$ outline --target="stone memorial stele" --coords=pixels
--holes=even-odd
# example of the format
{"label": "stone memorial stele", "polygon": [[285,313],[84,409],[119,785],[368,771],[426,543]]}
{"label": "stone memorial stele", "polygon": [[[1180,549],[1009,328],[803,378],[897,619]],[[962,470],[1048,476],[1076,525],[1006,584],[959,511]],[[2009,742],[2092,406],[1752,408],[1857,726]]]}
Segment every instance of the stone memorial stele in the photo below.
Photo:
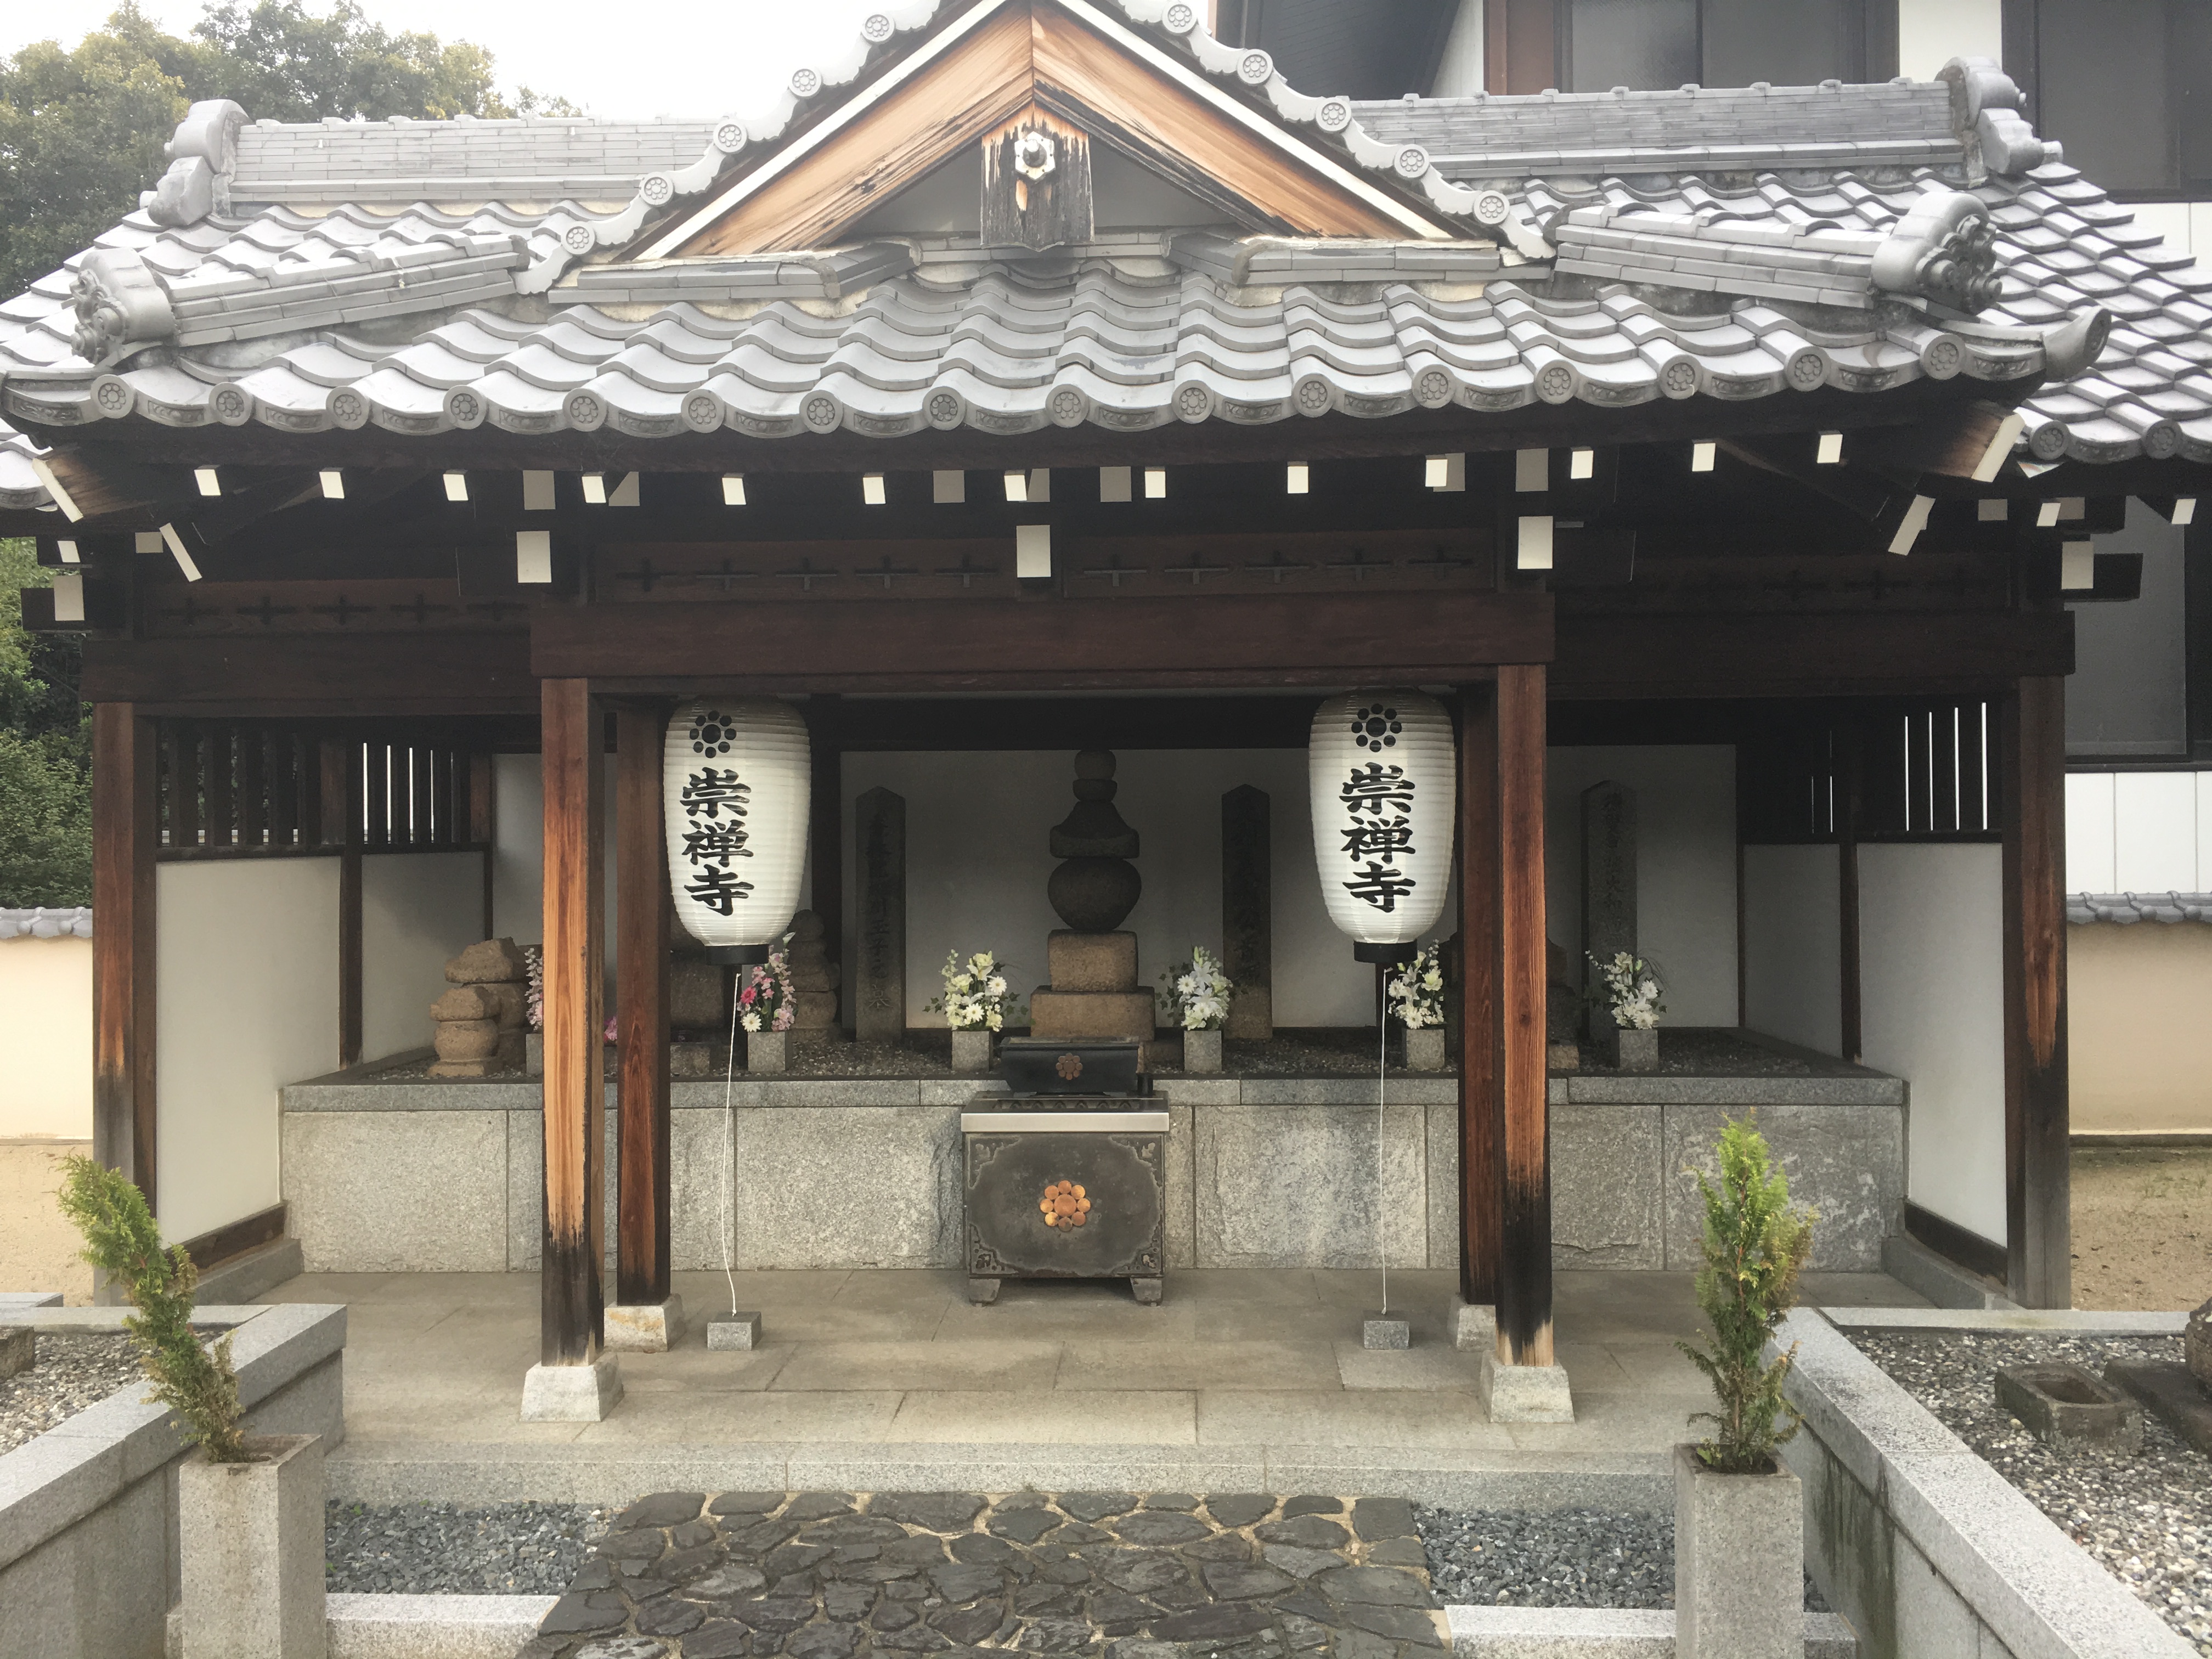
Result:
{"label": "stone memorial stele", "polygon": [[878,787],[860,795],[855,804],[856,940],[854,988],[855,1036],[862,1042],[898,1044],[906,1031],[907,874],[906,870],[906,802],[898,793]]}
{"label": "stone memorial stele", "polygon": [[1118,929],[1141,895],[1141,877],[1129,860],[1139,854],[1139,836],[1114,807],[1115,757],[1108,750],[1085,750],[1075,757],[1074,807],[1049,836],[1049,852],[1060,861],[1048,882],[1048,898],[1066,926],[1048,938],[1049,985],[1036,988],[1030,1000],[1031,1034],[1040,1038],[1133,1038],[1149,1041],[1155,1034],[1155,1005],[1152,992],[1139,988],[1137,936]]}
{"label": "stone memorial stele", "polygon": [[1273,1036],[1272,1010],[1272,888],[1271,799],[1265,792],[1247,784],[1226,792],[1222,798],[1222,968],[1234,986],[1224,1034],[1238,1040],[1267,1040]]}
{"label": "stone memorial stele", "polygon": [[1618,953],[1638,954],[1637,805],[1633,790],[1606,780],[1587,788],[1581,796],[1583,834],[1582,880],[1583,953],[1581,980],[1588,997],[1587,1032],[1592,1042],[1604,1048],[1615,1027],[1596,963],[1610,961]]}

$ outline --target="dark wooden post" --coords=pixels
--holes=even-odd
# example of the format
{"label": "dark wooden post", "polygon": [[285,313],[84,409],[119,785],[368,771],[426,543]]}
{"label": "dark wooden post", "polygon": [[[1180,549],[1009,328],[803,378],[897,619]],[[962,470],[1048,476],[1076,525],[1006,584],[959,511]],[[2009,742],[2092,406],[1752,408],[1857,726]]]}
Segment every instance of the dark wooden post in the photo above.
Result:
{"label": "dark wooden post", "polygon": [[138,1184],[151,1207],[156,1201],[155,1090],[155,845],[158,836],[155,727],[129,703],[96,703],[93,717],[93,844],[94,1084],[94,1157],[103,1165],[123,1172]]}
{"label": "dark wooden post", "polygon": [[483,871],[482,874],[483,938],[495,937],[496,811],[495,757],[489,750],[471,753],[467,757],[468,777],[466,839],[482,848]]}
{"label": "dark wooden post", "polygon": [[2070,1308],[2069,1118],[2065,993],[2064,837],[2064,681],[2055,677],[2021,679],[1998,703],[2002,848],[2006,1169],[2008,1292],[2028,1307]]}
{"label": "dark wooden post", "polygon": [[625,703],[616,710],[617,771],[616,811],[617,953],[616,1009],[618,1024],[617,1304],[634,1307],[663,1303],[670,1294],[670,1170],[669,908],[663,836],[662,750],[665,719],[659,708]]}
{"label": "dark wooden post", "polygon": [[831,695],[811,698],[806,708],[811,753],[811,788],[809,834],[811,907],[823,924],[825,944],[831,961],[842,963],[842,735],[838,728],[839,699]]}
{"label": "dark wooden post", "polygon": [[1493,685],[1467,687],[1460,703],[1459,846],[1461,910],[1461,1296],[1468,1304],[1494,1306],[1498,1297],[1502,1243],[1502,1133],[1498,1064],[1498,859],[1497,697]]}
{"label": "dark wooden post", "polygon": [[1499,667],[1496,691],[1496,772],[1498,874],[1497,975],[1498,1042],[1496,1068],[1502,1152],[1502,1247],[1498,1298],[1498,1358],[1515,1364],[1553,1364],[1551,1215],[1547,1149],[1547,938],[1544,853],[1547,670],[1540,664]]}
{"label": "dark wooden post", "polygon": [[362,853],[364,810],[362,796],[363,748],[356,739],[326,737],[320,742],[318,836],[322,845],[339,850],[339,1042],[338,1066],[342,1069],[359,1063],[363,1039],[363,991]]}
{"label": "dark wooden post", "polygon": [[1863,795],[1864,747],[1861,719],[1854,715],[1839,721],[1835,729],[1838,751],[1832,761],[1838,773],[1835,809],[1838,868],[1839,969],[1839,1048],[1842,1059],[1860,1065],[1863,1049],[1863,1003],[1860,919],[1861,894],[1858,837]]}
{"label": "dark wooden post", "polygon": [[603,1006],[602,738],[598,708],[586,679],[552,678],[541,683],[541,743],[544,777],[544,1228],[541,1276],[541,1359],[545,1365],[594,1364],[601,1346],[603,1223],[600,1165],[604,1133]]}

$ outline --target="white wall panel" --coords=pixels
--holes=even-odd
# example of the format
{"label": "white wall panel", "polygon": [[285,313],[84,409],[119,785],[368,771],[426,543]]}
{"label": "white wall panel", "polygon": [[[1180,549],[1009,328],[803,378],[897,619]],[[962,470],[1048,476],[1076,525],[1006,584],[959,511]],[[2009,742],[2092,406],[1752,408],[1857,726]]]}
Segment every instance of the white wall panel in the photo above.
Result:
{"label": "white wall panel", "polygon": [[428,1006],[447,989],[442,964],[483,937],[483,858],[474,852],[367,854],[362,863],[362,1058],[371,1060],[429,1045],[433,1034]]}
{"label": "white wall panel", "polygon": [[338,861],[335,857],[163,863],[156,868],[156,1130],[159,1152],[158,1219],[167,1237],[179,1242],[265,1209],[280,1199],[278,1087],[330,1071],[337,1063],[338,1035]]}
{"label": "white wall panel", "polygon": [[1863,1060],[1908,1081],[1908,1194],[1912,1201],[1993,1242],[2006,1239],[2001,848],[1990,843],[1863,845],[1859,848]]}
{"label": "white wall panel", "polygon": [[1917,80],[1930,81],[1952,57],[1985,57],[1996,61],[2002,59],[2002,0],[1893,0],[1897,8],[1900,72]]}
{"label": "white wall panel", "polygon": [[2111,774],[2113,793],[2114,888],[2111,890],[2144,892],[2200,890],[2197,853],[2197,774],[2178,772],[2124,772]]}
{"label": "white wall panel", "polygon": [[92,1134],[92,942],[71,936],[44,939],[26,934],[0,944],[0,1053],[8,1058],[0,1073],[0,1139],[22,1137],[89,1139]]}
{"label": "white wall panel", "polygon": [[1832,845],[1793,846],[1747,845],[1743,850],[1744,1023],[1748,1028],[1826,1053],[1841,1055],[1841,939],[1838,848]]}
{"label": "white wall panel", "polygon": [[2115,884],[2114,773],[2073,773],[2065,780],[2065,889],[2069,893],[2121,891]]}
{"label": "white wall panel", "polygon": [[1581,949],[1581,793],[1609,778],[1637,791],[1639,951],[1661,969],[1665,982],[1666,1025],[1734,1026],[1738,1021],[1734,749],[1725,745],[1565,746],[1548,750],[1546,835],[1547,930],[1550,938],[1578,960]]}

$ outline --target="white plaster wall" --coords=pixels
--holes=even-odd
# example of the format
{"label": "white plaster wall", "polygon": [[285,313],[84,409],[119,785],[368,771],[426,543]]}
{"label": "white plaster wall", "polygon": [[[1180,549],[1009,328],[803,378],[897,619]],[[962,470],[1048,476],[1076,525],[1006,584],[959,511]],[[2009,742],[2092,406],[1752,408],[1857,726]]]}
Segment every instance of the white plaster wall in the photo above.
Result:
{"label": "white plaster wall", "polygon": [[[1024,993],[1046,981],[1045,937],[1060,925],[1044,893],[1054,861],[1047,849],[1049,831],[1073,807],[1071,751],[850,753],[843,762],[846,866],[845,962],[854,962],[858,896],[854,871],[854,805],[860,794],[880,786],[904,796],[908,806],[908,1020],[916,1026],[937,1022],[924,1006],[938,990],[946,951],[994,950],[1011,967],[1010,979]],[[1365,1025],[1373,1024],[1373,969],[1352,962],[1350,942],[1327,921],[1310,841],[1305,752],[1301,750],[1118,751],[1116,805],[1142,838],[1143,896],[1125,927],[1139,934],[1142,983],[1156,988],[1161,969],[1187,957],[1193,944],[1220,951],[1220,799],[1230,789],[1249,783],[1271,797],[1274,1018],[1280,1026]],[[1456,895],[1449,896],[1434,937],[1449,937],[1456,927]]]}
{"label": "white plaster wall", "polygon": [[1995,843],[1863,845],[1859,848],[1863,1061],[1870,1066],[1905,1079],[1908,1086],[1908,1195],[1912,1201],[1995,1243],[2006,1240],[2001,850]]}
{"label": "white plaster wall", "polygon": [[1735,750],[1727,745],[1562,746],[1548,750],[1546,832],[1547,929],[1550,939],[1578,959],[1581,948],[1581,793],[1593,784],[1610,779],[1636,790],[1638,809],[1638,949],[1663,975],[1666,1024],[1734,1027],[1738,1022],[1735,769]]}
{"label": "white plaster wall", "polygon": [[1841,1055],[1841,999],[1839,849],[1832,845],[1747,845],[1743,849],[1744,1024],[1751,1029],[1831,1054]]}
{"label": "white plaster wall", "polygon": [[[495,804],[493,903],[494,936],[511,938],[519,946],[543,944],[544,808],[541,756],[532,754],[495,756],[494,781]],[[615,866],[615,761],[611,755],[605,763],[603,855],[608,1009],[612,1012],[616,912]]]}
{"label": "white plaster wall", "polygon": [[338,860],[332,857],[164,863],[156,869],[156,1129],[159,1149],[158,1218],[167,1237],[183,1240],[267,1208],[280,1200],[278,1087],[329,1071],[337,1063],[338,1036]]}
{"label": "white plaster wall", "polygon": [[48,939],[25,935],[0,943],[0,1052],[7,1060],[0,1073],[0,1139],[19,1138],[90,1139],[92,1133],[92,941],[73,936]]}
{"label": "white plaster wall", "polygon": [[428,1007],[445,989],[443,963],[483,937],[483,859],[475,852],[369,854],[362,858],[362,1056],[372,1060],[428,1045],[433,1037]]}
{"label": "white plaster wall", "polygon": [[2202,892],[2212,884],[2212,771],[2074,772],[2066,778],[2066,890],[2069,892]]}
{"label": "white plaster wall", "polygon": [[1484,0],[1461,0],[1440,58],[1431,94],[1437,97],[1468,97],[1485,91],[1485,27]]}
{"label": "white plaster wall", "polygon": [[2002,0],[1897,0],[1900,72],[1916,80],[1930,81],[1952,57],[1982,57],[2002,61]]}

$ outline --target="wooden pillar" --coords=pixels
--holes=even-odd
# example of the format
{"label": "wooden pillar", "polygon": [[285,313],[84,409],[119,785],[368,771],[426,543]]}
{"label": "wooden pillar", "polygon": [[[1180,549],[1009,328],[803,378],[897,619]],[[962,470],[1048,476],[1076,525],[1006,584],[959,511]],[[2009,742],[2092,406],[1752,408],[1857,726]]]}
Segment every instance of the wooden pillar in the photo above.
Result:
{"label": "wooden pillar", "polygon": [[1854,1065],[1863,1063],[1863,1004],[1860,920],[1861,896],[1858,837],[1864,791],[1864,743],[1861,720],[1849,716],[1837,724],[1835,827],[1838,844],[1839,971],[1839,1028],[1841,1056]]}
{"label": "wooden pillar", "polygon": [[339,963],[338,1068],[349,1067],[361,1060],[363,1039],[363,991],[362,849],[363,833],[363,745],[351,738],[324,738],[319,750],[318,837],[323,846],[337,848],[339,854],[338,939]]}
{"label": "wooden pillar", "polygon": [[496,809],[495,757],[489,751],[470,753],[466,761],[468,779],[465,835],[468,841],[482,848],[482,936],[487,939],[495,937]]}
{"label": "wooden pillar", "polygon": [[663,836],[662,752],[666,715],[652,705],[623,704],[616,711],[617,772],[616,811],[617,955],[616,1005],[618,1024],[617,1304],[634,1307],[663,1303],[670,1296],[670,1164],[669,905]]}
{"label": "wooden pillar", "polygon": [[836,720],[840,701],[833,695],[813,697],[806,708],[811,752],[811,787],[809,836],[811,908],[822,921],[830,960],[842,963],[843,938],[842,739]]}
{"label": "wooden pillar", "polygon": [[155,726],[128,702],[95,704],[93,717],[93,848],[94,1082],[94,1157],[105,1166],[124,1172],[141,1188],[150,1206],[156,1202],[155,1079],[155,846],[158,836]]}
{"label": "wooden pillar", "polygon": [[2070,1308],[2069,1115],[2065,996],[2064,834],[2064,681],[2056,677],[2021,679],[1998,703],[2002,848],[2006,1186],[2008,1291],[2027,1307]]}
{"label": "wooden pillar", "polygon": [[1544,867],[1547,670],[1542,665],[1503,665],[1498,671],[1495,715],[1498,865],[1496,1075],[1502,1182],[1500,1272],[1497,1303],[1498,1358],[1507,1364],[1553,1364],[1551,1215],[1547,1146],[1547,942]]}
{"label": "wooden pillar", "polygon": [[601,729],[597,703],[585,678],[554,678],[541,682],[541,744],[544,780],[544,1226],[541,1274],[541,1360],[545,1364],[592,1364],[599,1355],[602,1320],[603,1207],[601,1200],[604,1093],[601,1059],[604,992]]}
{"label": "wooden pillar", "polygon": [[1497,697],[1493,685],[1468,687],[1460,702],[1459,834],[1461,962],[1461,1296],[1468,1304],[1493,1306],[1498,1302],[1502,1249],[1502,1127],[1499,1113],[1498,956],[1498,854]]}

